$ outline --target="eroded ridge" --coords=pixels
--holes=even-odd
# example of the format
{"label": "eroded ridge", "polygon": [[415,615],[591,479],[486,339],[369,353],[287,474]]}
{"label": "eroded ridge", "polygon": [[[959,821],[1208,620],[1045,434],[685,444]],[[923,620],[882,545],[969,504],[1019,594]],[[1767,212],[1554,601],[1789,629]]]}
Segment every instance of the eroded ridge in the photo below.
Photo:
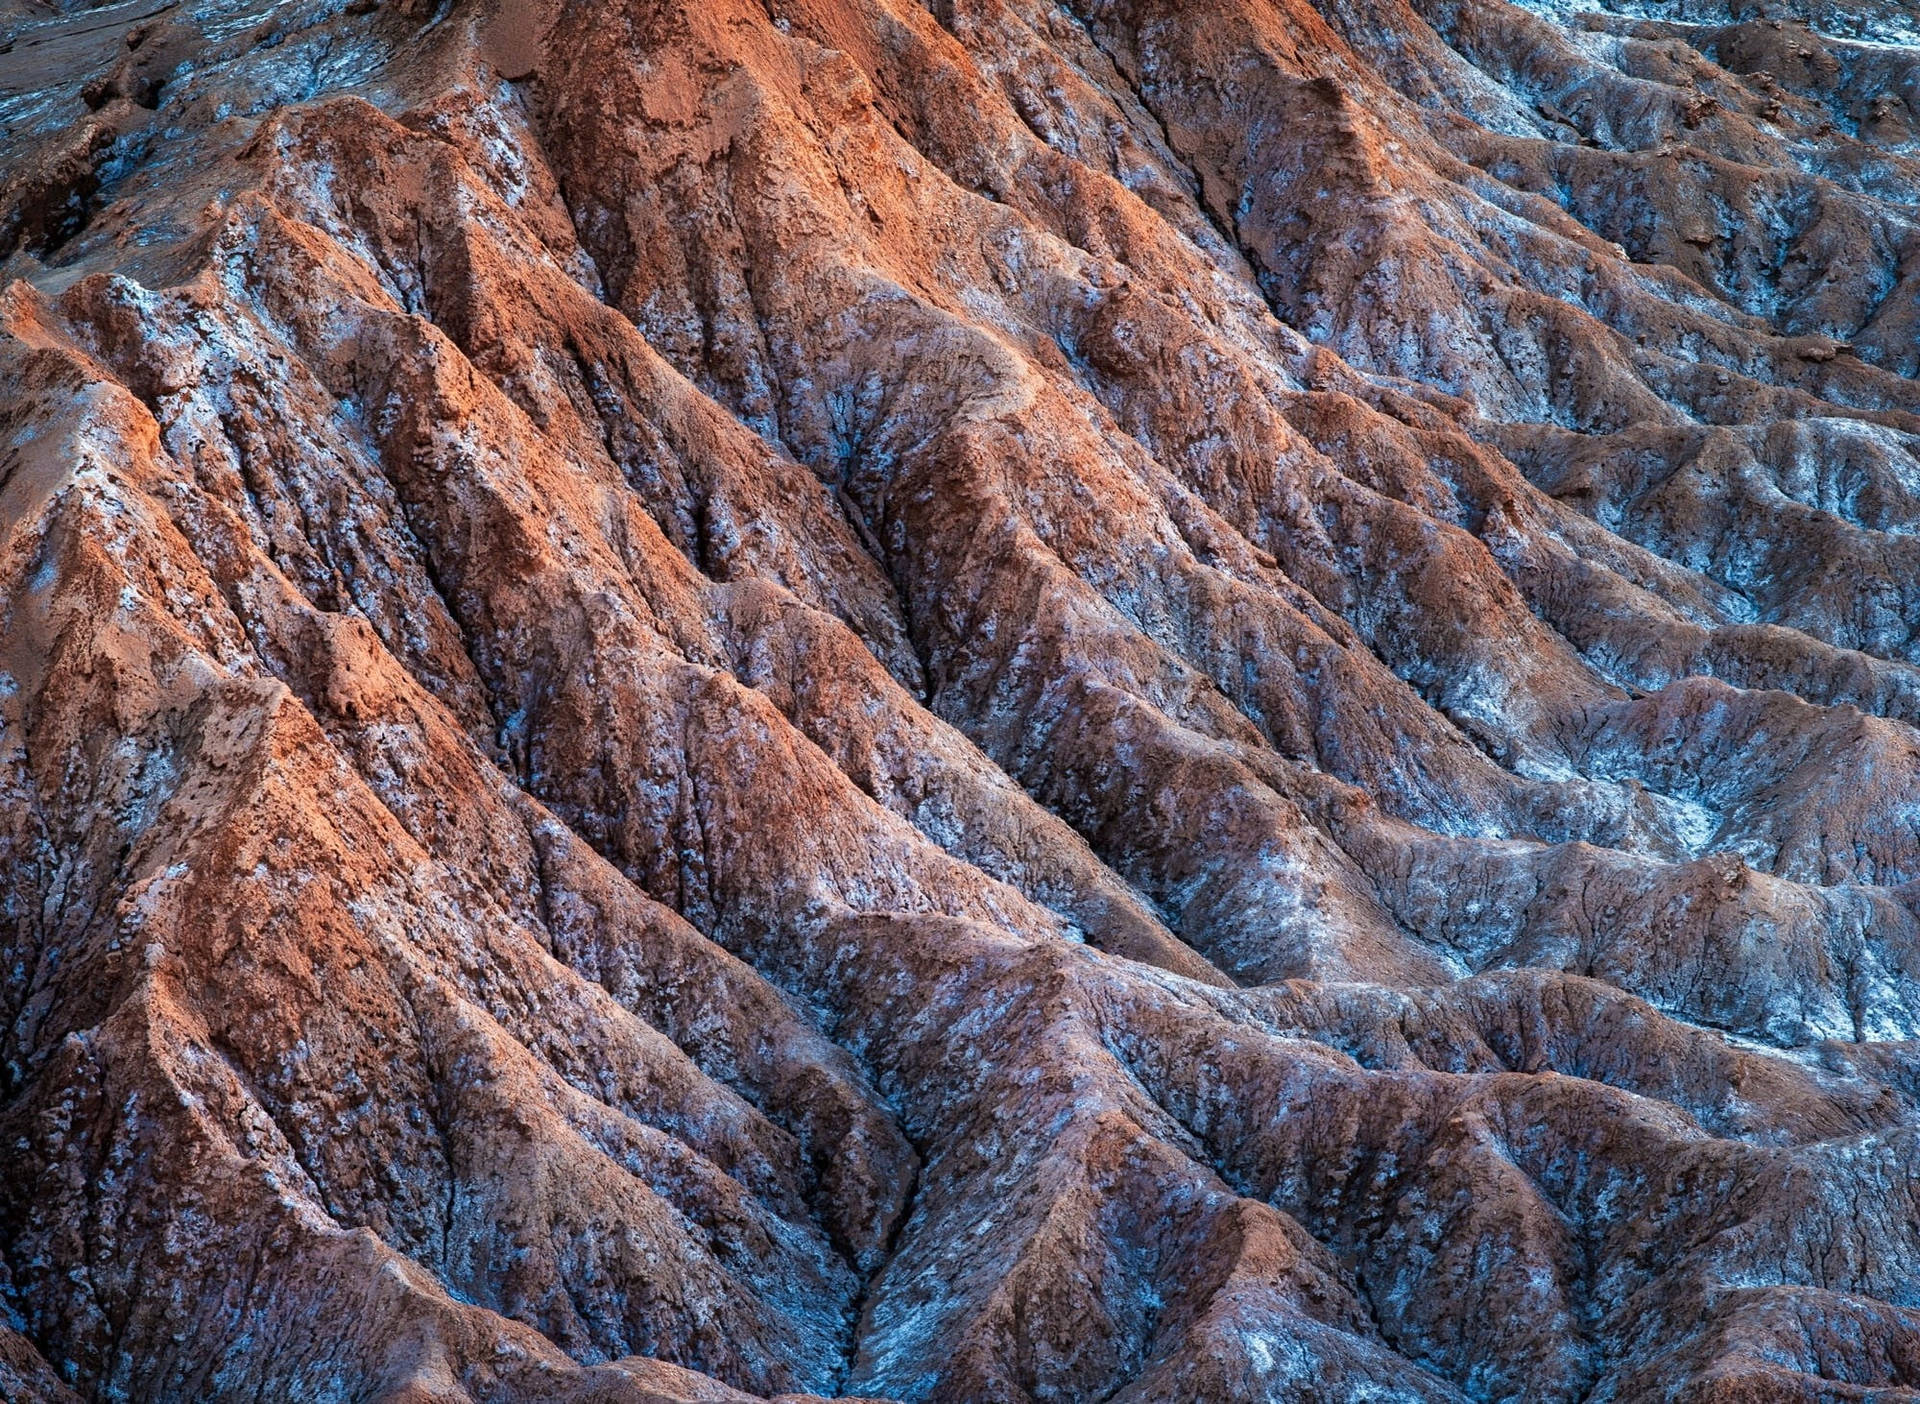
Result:
{"label": "eroded ridge", "polygon": [[1908,4],[1381,0],[512,0],[5,2],[0,87],[0,1396],[30,1400],[738,1401],[799,1393],[927,1401],[1920,1401],[1920,240],[1920,26]]}

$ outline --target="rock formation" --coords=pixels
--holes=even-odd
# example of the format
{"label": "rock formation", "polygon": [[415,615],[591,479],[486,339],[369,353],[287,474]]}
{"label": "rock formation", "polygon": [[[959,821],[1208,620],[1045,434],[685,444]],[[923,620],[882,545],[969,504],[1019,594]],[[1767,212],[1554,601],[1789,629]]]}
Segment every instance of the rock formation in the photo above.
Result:
{"label": "rock formation", "polygon": [[0,1395],[10,1400],[734,1401],[798,1394],[969,1404],[1351,1401],[1770,1404],[1920,1401],[1920,10],[1897,0],[497,0],[0,0]]}

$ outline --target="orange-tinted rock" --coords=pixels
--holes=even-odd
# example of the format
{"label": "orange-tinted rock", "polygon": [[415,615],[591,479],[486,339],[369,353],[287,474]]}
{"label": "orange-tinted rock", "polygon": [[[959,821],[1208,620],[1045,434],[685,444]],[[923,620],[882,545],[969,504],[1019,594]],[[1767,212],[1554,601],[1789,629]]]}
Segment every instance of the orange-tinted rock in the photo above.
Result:
{"label": "orange-tinted rock", "polygon": [[0,18],[0,1396],[29,1399],[1244,1401],[1888,1401],[1920,1399],[1920,431],[1913,88],[1920,37],[1901,4],[1527,6],[1450,0],[747,0],[78,8],[8,0]]}

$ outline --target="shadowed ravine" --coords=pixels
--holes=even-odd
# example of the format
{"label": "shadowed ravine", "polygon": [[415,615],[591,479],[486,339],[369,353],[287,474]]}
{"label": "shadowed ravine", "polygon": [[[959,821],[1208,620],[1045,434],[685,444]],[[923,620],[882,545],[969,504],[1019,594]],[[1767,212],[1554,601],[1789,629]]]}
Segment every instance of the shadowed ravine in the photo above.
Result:
{"label": "shadowed ravine", "polygon": [[731,1402],[790,1393],[965,1404],[1476,1400],[1560,1404],[1885,1404],[1920,1400],[1920,8],[1893,0],[1525,0],[134,0],[0,0],[0,1399]]}

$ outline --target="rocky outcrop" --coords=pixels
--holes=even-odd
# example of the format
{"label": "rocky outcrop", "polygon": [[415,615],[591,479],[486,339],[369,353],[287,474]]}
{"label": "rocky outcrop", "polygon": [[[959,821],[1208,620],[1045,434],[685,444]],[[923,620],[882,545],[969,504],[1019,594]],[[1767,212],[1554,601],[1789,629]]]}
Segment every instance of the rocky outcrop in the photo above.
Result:
{"label": "rocky outcrop", "polygon": [[1920,1397],[1920,401],[1915,22],[1904,4],[1463,4],[1446,0],[724,0],[9,3],[0,63],[0,1221],[0,1394],[26,1399],[735,1400],[800,1395],[922,1400],[1895,1401]]}

